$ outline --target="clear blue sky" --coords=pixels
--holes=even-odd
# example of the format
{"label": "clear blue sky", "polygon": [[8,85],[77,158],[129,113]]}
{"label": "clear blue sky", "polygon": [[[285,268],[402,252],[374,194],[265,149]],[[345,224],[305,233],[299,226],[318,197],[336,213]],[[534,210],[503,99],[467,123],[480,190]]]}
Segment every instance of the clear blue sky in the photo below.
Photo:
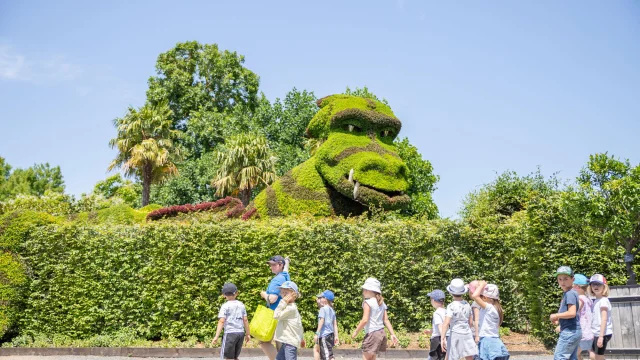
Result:
{"label": "clear blue sky", "polygon": [[154,72],[155,57],[181,41],[196,40],[202,43],[218,43],[222,49],[234,50],[246,56],[246,66],[261,76],[261,90],[271,99],[282,97],[292,88],[312,90],[319,97],[344,91],[345,87],[366,86],[387,100],[403,123],[402,135],[416,145],[441,178],[434,196],[443,216],[455,216],[466,193],[495,178],[496,173],[510,169],[526,175],[540,166],[546,176],[558,171],[564,179],[573,179],[592,153],[608,151],[638,164],[640,157],[640,1],[490,1],[440,2],[407,0],[369,1],[145,1],[0,1],[0,153],[12,166],[23,167],[45,162],[61,166],[69,193],[91,192],[94,183],[106,177],[106,168],[115,154],[107,145],[115,133],[111,120],[124,114],[128,105],[141,106],[145,99],[146,81]]}

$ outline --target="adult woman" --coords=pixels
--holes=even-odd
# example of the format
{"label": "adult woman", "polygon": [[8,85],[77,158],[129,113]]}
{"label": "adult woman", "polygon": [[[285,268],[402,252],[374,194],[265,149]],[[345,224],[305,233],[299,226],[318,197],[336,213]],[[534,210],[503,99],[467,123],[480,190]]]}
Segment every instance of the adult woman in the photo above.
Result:
{"label": "adult woman", "polygon": [[[288,271],[289,263],[289,258],[285,258],[279,255],[277,255],[270,258],[267,262],[269,264],[271,271],[275,276],[271,280],[266,291],[261,291],[261,296],[267,303],[270,309],[275,310],[275,309],[282,298],[280,294],[280,287],[285,281],[289,281],[290,279]],[[275,360],[277,354],[277,350],[271,342],[261,342],[260,346],[267,357],[271,360]],[[276,343],[278,349],[280,344]]]}

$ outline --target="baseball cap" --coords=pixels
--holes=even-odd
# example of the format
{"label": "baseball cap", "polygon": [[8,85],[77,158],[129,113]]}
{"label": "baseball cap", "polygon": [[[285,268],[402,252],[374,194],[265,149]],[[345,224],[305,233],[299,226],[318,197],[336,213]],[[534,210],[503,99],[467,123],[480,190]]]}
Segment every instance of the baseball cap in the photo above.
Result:
{"label": "baseball cap", "polygon": [[274,255],[276,256],[273,256],[266,262],[271,263],[276,263],[285,264],[285,260],[283,256],[279,255]]}
{"label": "baseball cap", "polygon": [[487,284],[485,288],[484,287],[483,295],[488,298],[499,300],[499,290],[496,284]]}
{"label": "baseball cap", "polygon": [[222,288],[222,294],[235,294],[237,291],[238,290],[236,285],[228,282],[229,283],[225,283]]}
{"label": "baseball cap", "polygon": [[589,283],[594,283],[607,284],[607,280],[606,279],[603,275],[599,274],[594,274],[590,279]]}
{"label": "baseball cap", "polygon": [[562,274],[570,276],[572,276],[574,275],[572,269],[568,266],[560,266],[556,271],[555,276],[561,275]]}
{"label": "baseball cap", "polygon": [[334,293],[333,292],[329,290],[326,290],[317,295],[317,298],[324,298],[330,301],[334,301],[335,297]]}
{"label": "baseball cap", "polygon": [[285,289],[290,289],[294,290],[296,294],[299,294],[298,286],[292,281],[286,281],[278,288]]}
{"label": "baseball cap", "polygon": [[588,280],[586,276],[582,274],[575,274],[574,277],[574,285],[586,285],[588,284]]}
{"label": "baseball cap", "polygon": [[427,294],[430,298],[436,301],[440,302],[444,302],[445,299],[445,295],[443,291],[439,289],[437,289]]}

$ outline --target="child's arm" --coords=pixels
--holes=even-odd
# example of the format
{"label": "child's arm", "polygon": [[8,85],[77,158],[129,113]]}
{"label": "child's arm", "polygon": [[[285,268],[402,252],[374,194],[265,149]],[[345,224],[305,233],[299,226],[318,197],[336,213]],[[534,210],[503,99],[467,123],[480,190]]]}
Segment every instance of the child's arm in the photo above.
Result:
{"label": "child's arm", "polygon": [[564,319],[568,319],[575,318],[576,316],[577,311],[576,310],[576,306],[573,304],[568,304],[567,308],[569,309],[566,312],[553,314],[550,315],[550,319],[553,323],[557,320]]}
{"label": "child's arm", "polygon": [[274,319],[278,320],[282,320],[294,317],[296,312],[296,311],[293,306],[288,306],[289,304],[286,298],[283,298],[283,299],[278,305],[274,311]]}
{"label": "child's arm", "polygon": [[365,302],[363,306],[363,316],[361,320],[352,334],[352,338],[355,339],[358,333],[362,330],[369,320],[370,314],[370,306]]}
{"label": "child's arm", "polygon": [[392,325],[389,320],[388,317],[387,311],[385,309],[384,314],[384,320],[383,320],[385,325],[389,331],[391,335],[392,343],[393,341],[394,345],[397,345],[399,341],[397,337],[394,332]]}
{"label": "child's arm", "polygon": [[471,296],[476,303],[483,309],[485,309],[487,304],[484,300],[481,299],[481,296],[485,287],[486,287],[487,283],[486,281],[479,281],[478,286],[477,286],[475,291],[474,292]]}
{"label": "child's arm", "polygon": [[598,338],[597,343],[598,348],[602,348],[603,346],[603,340],[606,328],[607,322],[607,317],[608,315],[607,310],[609,310],[605,307],[600,307],[600,315],[601,319],[600,330],[600,334]]}
{"label": "child's arm", "polygon": [[321,332],[321,330],[324,324],[325,319],[323,318],[325,317],[320,317],[318,323],[317,331],[316,332],[314,336],[314,343],[318,344],[318,338]]}
{"label": "child's arm", "polygon": [[213,346],[217,341],[218,339],[222,329],[225,323],[225,318],[220,318],[218,323],[216,333],[211,343]]}
{"label": "child's arm", "polygon": [[472,326],[474,327],[476,336],[476,343],[479,343],[479,318],[480,308],[479,310],[476,306],[472,309],[473,313],[473,322]]}
{"label": "child's arm", "polygon": [[250,340],[251,335],[250,332],[250,327],[247,316],[245,315],[243,318],[244,327],[245,331],[245,340],[247,344]]}
{"label": "child's arm", "polygon": [[441,330],[441,345],[442,349],[446,352],[447,348],[446,333],[448,330],[450,324],[451,318],[452,317],[446,316],[443,324]]}
{"label": "child's arm", "polygon": [[334,345],[337,346],[340,344],[339,338],[338,329],[337,319],[334,319]]}

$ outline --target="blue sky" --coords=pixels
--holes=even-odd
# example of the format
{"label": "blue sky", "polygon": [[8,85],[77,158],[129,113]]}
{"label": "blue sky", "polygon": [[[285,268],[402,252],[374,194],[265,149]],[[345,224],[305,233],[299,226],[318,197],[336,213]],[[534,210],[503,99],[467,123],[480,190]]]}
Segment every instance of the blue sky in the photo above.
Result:
{"label": "blue sky", "polygon": [[314,91],[318,97],[365,85],[380,96],[385,97],[403,123],[402,136],[408,136],[441,177],[434,198],[443,216],[455,216],[466,194],[495,178],[497,171],[514,170],[525,175],[540,166],[545,175],[558,172],[561,178],[573,179],[592,153],[605,151],[640,163],[640,25],[640,3],[636,1],[525,1],[444,2],[399,0],[377,1],[304,1],[120,1],[98,2],[76,1],[2,1],[0,7],[0,155],[16,168],[46,162],[62,167],[68,193],[90,192],[95,182],[106,177],[106,168],[116,153],[108,147],[108,140],[115,135],[111,120],[124,114],[128,105],[143,106],[147,79],[154,74],[155,57],[181,41],[196,40],[246,55],[246,66],[261,76],[261,90],[271,99],[284,96],[292,87]]}

